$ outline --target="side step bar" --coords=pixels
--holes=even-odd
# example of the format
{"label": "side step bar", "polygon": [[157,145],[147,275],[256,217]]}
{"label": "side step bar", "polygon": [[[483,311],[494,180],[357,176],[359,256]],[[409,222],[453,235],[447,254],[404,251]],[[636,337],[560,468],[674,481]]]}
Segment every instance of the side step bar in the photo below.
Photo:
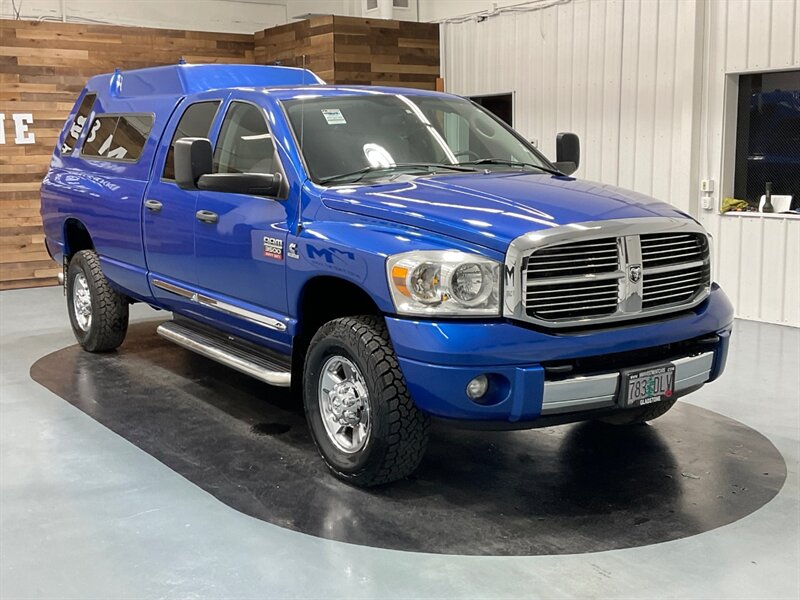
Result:
{"label": "side step bar", "polygon": [[229,342],[222,338],[174,321],[168,321],[158,326],[157,333],[168,340],[208,358],[274,386],[287,387],[291,385],[291,371],[289,366],[278,362],[249,349],[241,345]]}

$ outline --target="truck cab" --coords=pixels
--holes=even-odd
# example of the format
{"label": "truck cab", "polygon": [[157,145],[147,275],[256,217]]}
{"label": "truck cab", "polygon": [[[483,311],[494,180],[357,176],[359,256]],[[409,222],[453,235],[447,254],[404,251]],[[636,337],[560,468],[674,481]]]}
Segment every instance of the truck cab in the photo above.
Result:
{"label": "truck cab", "polygon": [[552,163],[512,129],[471,101],[447,94],[402,88],[327,86],[310,71],[281,67],[177,65],[102,75],[90,79],[65,124],[41,190],[47,250],[63,265],[68,309],[75,337],[88,352],[111,352],[124,341],[130,302],[144,302],[174,314],[157,332],[169,340],[276,386],[292,386],[304,403],[311,433],[323,459],[335,475],[356,485],[377,485],[409,475],[422,460],[432,418],[473,427],[513,429],[592,419],[624,426],[644,422],[664,414],[678,398],[719,377],[724,367],[733,314],[732,306],[713,278],[710,237],[693,218],[670,205],[636,193],[571,177],[580,162],[578,137],[560,133]]}

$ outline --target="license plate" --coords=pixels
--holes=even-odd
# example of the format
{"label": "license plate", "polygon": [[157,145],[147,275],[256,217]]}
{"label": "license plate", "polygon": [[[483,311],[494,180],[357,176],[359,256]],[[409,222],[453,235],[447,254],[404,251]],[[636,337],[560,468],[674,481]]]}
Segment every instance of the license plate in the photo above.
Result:
{"label": "license plate", "polygon": [[671,364],[648,367],[644,369],[623,371],[620,405],[627,407],[635,407],[654,403],[671,397],[674,392],[675,366]]}

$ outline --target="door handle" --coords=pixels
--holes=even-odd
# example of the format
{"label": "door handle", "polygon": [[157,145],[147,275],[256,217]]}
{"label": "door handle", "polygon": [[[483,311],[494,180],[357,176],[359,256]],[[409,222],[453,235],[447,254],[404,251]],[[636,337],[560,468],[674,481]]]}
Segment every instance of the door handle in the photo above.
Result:
{"label": "door handle", "polygon": [[206,223],[212,224],[218,222],[218,214],[211,211],[205,210],[200,210],[196,212],[196,216],[197,220]]}
{"label": "door handle", "polygon": [[153,212],[158,212],[162,209],[163,205],[161,202],[153,199],[147,199],[144,203],[144,207]]}

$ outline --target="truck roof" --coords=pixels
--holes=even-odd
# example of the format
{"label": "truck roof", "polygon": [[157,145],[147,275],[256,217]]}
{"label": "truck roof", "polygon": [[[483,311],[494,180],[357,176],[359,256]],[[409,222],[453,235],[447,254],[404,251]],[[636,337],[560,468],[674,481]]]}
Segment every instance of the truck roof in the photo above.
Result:
{"label": "truck roof", "polygon": [[87,83],[86,90],[112,98],[130,98],[152,96],[183,96],[210,90],[243,87],[270,87],[292,85],[303,86],[325,84],[322,80],[310,70],[291,67],[229,64],[179,64],[173,65],[115,72],[94,76]]}

